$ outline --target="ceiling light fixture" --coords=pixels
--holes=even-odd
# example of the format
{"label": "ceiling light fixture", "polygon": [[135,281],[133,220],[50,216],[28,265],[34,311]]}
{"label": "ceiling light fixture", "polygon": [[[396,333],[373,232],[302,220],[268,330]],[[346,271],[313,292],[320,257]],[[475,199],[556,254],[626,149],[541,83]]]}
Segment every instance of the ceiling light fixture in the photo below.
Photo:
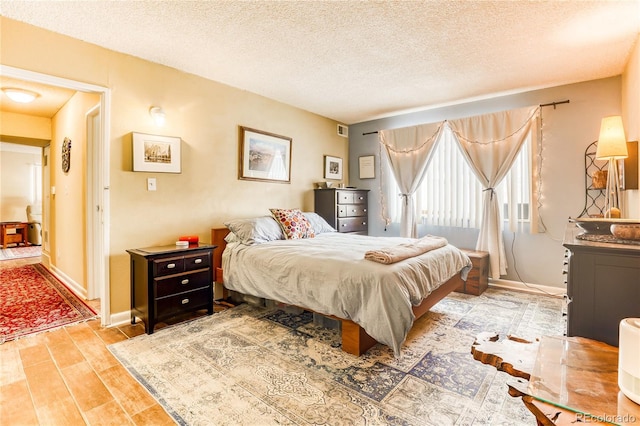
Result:
{"label": "ceiling light fixture", "polygon": [[155,106],[150,108],[149,113],[152,118],[153,118],[154,122],[157,126],[165,126],[166,116],[162,108],[160,107],[155,107]]}
{"label": "ceiling light fixture", "polygon": [[40,96],[38,93],[31,91],[22,89],[14,88],[2,88],[2,91],[12,100],[16,102],[23,103],[28,103],[32,102],[36,98]]}

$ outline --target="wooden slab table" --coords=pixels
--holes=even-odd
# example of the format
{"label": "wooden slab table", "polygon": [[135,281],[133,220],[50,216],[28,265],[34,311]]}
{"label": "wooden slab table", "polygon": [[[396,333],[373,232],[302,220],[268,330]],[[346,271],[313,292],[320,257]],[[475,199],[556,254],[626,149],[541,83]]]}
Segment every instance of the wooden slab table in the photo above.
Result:
{"label": "wooden slab table", "polygon": [[508,393],[514,397],[521,397],[524,404],[534,414],[538,425],[553,426],[565,426],[583,423],[601,424],[640,425],[640,406],[627,398],[618,388],[617,379],[618,348],[596,341],[579,337],[566,337],[546,336],[537,341],[533,342],[509,336],[501,341],[496,333],[481,333],[472,346],[471,353],[475,359],[505,372],[518,379],[508,383]]}

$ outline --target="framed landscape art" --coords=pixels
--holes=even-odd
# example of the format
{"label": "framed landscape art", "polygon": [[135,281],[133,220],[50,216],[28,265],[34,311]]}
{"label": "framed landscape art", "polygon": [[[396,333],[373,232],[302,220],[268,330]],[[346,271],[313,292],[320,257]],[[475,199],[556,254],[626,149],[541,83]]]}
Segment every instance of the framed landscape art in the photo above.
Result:
{"label": "framed landscape art", "polygon": [[239,179],[262,181],[281,183],[290,183],[291,175],[291,157],[292,139],[288,137],[240,126],[240,152]]}

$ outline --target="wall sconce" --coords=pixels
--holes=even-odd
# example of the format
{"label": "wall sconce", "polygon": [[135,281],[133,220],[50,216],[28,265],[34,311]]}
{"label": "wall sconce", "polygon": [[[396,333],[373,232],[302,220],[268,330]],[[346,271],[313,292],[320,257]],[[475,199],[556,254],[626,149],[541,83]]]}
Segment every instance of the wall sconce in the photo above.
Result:
{"label": "wall sconce", "polygon": [[604,218],[614,218],[621,217],[622,208],[620,196],[620,185],[617,164],[617,160],[626,158],[628,155],[625,134],[621,116],[609,116],[602,119],[596,152],[596,159],[601,160],[608,160],[608,166],[606,190],[606,197],[604,213]]}
{"label": "wall sconce", "polygon": [[166,116],[162,108],[160,107],[155,107],[155,106],[150,108],[149,113],[153,120],[157,127],[158,126],[164,126],[166,121]]}
{"label": "wall sconce", "polygon": [[19,103],[29,103],[36,99],[36,98],[40,96],[38,93],[31,91],[22,89],[14,88],[2,88],[2,90],[6,95],[8,97],[12,100]]}

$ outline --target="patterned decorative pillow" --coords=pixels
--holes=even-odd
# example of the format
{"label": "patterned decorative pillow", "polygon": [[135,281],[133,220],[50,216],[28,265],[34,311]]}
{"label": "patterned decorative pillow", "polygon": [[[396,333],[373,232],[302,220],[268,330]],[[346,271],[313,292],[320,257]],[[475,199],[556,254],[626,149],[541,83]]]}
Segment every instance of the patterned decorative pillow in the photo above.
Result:
{"label": "patterned decorative pillow", "polygon": [[299,209],[269,209],[274,218],[279,224],[284,234],[286,239],[290,239],[313,238],[315,235],[313,228],[307,219]]}

